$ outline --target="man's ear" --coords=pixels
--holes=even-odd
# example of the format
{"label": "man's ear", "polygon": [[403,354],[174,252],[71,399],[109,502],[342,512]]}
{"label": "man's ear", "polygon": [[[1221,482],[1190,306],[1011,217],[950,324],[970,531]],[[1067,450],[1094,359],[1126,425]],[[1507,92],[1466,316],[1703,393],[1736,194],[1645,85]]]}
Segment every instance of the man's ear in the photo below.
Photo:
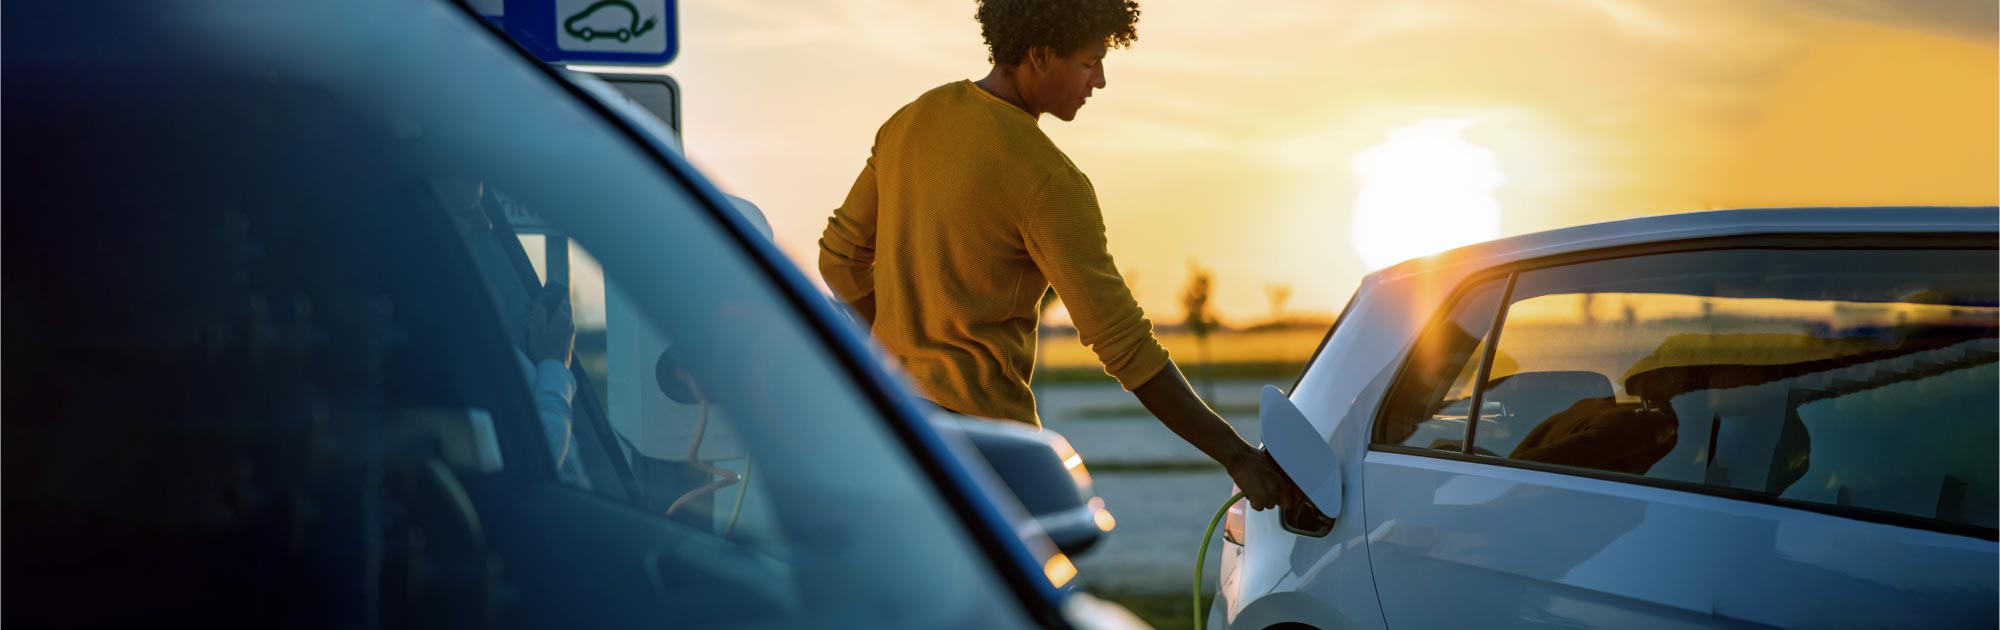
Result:
{"label": "man's ear", "polygon": [[1032,70],[1039,73],[1047,71],[1053,64],[1055,53],[1050,47],[1030,47],[1027,56],[1027,60]]}

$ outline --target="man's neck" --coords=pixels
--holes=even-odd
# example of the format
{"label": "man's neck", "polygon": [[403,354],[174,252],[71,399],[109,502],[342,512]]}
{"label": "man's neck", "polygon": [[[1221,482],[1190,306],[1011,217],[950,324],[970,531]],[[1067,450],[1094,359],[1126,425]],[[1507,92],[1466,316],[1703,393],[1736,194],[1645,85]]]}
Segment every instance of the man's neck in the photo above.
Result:
{"label": "man's neck", "polygon": [[1007,69],[995,65],[986,77],[975,82],[978,87],[1038,119],[1042,112],[1031,109]]}

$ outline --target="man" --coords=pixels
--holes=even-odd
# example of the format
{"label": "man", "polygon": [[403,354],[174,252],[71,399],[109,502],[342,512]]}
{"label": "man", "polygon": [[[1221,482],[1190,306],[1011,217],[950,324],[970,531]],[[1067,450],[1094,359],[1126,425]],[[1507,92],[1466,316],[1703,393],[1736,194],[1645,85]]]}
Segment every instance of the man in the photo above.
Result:
{"label": "man", "polygon": [[[577,386],[569,369],[573,358],[575,332],[567,286],[561,279],[551,279],[529,303],[520,344],[512,349],[519,371],[530,390],[560,480],[589,487],[589,480],[578,457],[572,452],[573,400]],[[431,181],[431,192],[445,210],[479,264],[512,270],[512,263],[505,258],[504,250],[492,246],[503,237],[507,247],[521,247],[512,236],[497,237],[487,204],[500,204],[500,193],[477,180],[443,179]],[[504,295],[502,286],[493,285],[495,276],[488,276],[489,289]],[[512,284],[513,276],[499,276],[501,282]]]}
{"label": "man", "polygon": [[1128,0],[978,0],[976,14],[990,52],[991,71],[980,81],[960,81],[933,89],[898,111],[878,132],[870,158],[822,235],[820,269],[830,289],[859,313],[875,336],[937,405],[963,414],[1040,424],[1029,382],[1036,350],[1037,302],[1050,285],[1061,295],[1081,335],[1113,377],[1171,430],[1223,465],[1256,509],[1298,501],[1298,492],[1267,453],[1248,444],[1195,394],[1157,339],[1108,252],[1102,216],[1090,181],[1037,127],[1043,113],[1070,122],[1094,91],[1106,86],[1103,62],[1109,48],[1128,46],[1136,37],[1137,4]]}

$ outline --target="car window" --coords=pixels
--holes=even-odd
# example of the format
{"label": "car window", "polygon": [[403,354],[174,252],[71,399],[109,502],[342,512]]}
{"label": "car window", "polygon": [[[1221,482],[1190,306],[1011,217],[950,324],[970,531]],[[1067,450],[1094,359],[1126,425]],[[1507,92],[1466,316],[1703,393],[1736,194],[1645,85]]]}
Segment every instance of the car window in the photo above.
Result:
{"label": "car window", "polygon": [[[617,495],[644,510],[724,537],[775,546],[785,543],[770,520],[769,497],[762,484],[748,482],[754,461],[739,436],[731,410],[716,401],[681,360],[672,340],[638,312],[630,294],[616,283],[586,248],[518,207],[510,216],[519,246],[538,283],[564,287],[573,307],[576,336],[575,359],[580,388],[595,404],[577,405],[568,443],[554,446],[560,481],[587,490],[615,487],[592,479],[616,479]],[[605,471],[601,474],[561,474],[572,464],[583,473]],[[630,473],[622,478],[610,476],[621,467]]]}
{"label": "car window", "polygon": [[1718,250],[1633,257],[1521,272],[1510,295],[1489,375],[1479,394],[1491,415],[1478,423],[1471,453],[1535,464],[1631,475],[1793,500],[1992,528],[1996,509],[1996,406],[1996,314],[1996,258],[1992,250]]}
{"label": "car window", "polygon": [[[611,497],[626,497],[625,477],[613,462],[601,425],[590,412],[592,399],[603,400],[603,388],[581,389],[590,382],[576,380],[573,367],[552,363],[544,365],[530,339],[535,304],[546,299],[550,290],[569,297],[570,325],[575,337],[572,366],[583,367],[602,363],[604,352],[602,305],[574,299],[578,292],[567,284],[570,242],[513,199],[480,181],[445,178],[431,181],[427,187],[450,218],[454,233],[465,247],[509,343],[508,351],[522,382],[529,386],[537,410],[531,433],[540,433],[547,459],[561,482]],[[550,285],[543,260],[556,260],[557,281]],[[552,257],[547,249],[558,248]]]}
{"label": "car window", "polygon": [[[576,334],[576,397],[567,431],[547,431],[558,483],[596,494],[611,494],[641,514],[691,528],[722,543],[755,551],[775,566],[799,568],[789,589],[803,618],[834,614],[946,624],[981,606],[982,573],[932,574],[958,564],[951,553],[974,553],[948,524],[924,519],[941,517],[920,478],[870,408],[763,277],[687,196],[649,206],[649,215],[674,217],[675,227],[643,240],[629,238],[621,208],[547,202],[490,179],[480,188],[502,208],[513,236],[495,231],[494,241],[519,248],[537,284],[560,287],[571,305]],[[807,604],[830,592],[874,602],[866,611],[816,611]],[[893,575],[858,583],[839,576],[894,568]],[[594,243],[626,248],[626,261],[603,258]],[[912,587],[943,598],[943,607],[907,598]],[[677,269],[699,269],[701,273],[658,273]]]}
{"label": "car window", "polygon": [[[569,407],[539,406],[538,435],[557,485],[616,499],[638,514],[761,558],[757,600],[700,603],[724,607],[777,598],[790,604],[741,617],[753,625],[953,625],[990,613],[993,574],[968,568],[964,559],[980,555],[873,406],[776,286],[687,188],[665,177],[637,145],[564,94],[539,97],[555,121],[490,130],[514,138],[502,144],[440,120],[437,146],[438,163],[412,165],[410,174],[429,182],[466,181],[491,229],[474,236],[507,254],[476,259],[485,276],[501,283],[511,274],[528,288],[491,301],[505,319],[518,319],[552,287],[568,303],[576,333]],[[547,161],[549,154],[592,156],[575,162]],[[517,350],[523,334],[509,331]]]}
{"label": "car window", "polygon": [[[957,625],[992,614],[997,575],[967,560],[984,557],[875,407],[808,322],[712,210],[606,119],[545,76],[527,76],[514,97],[477,94],[384,99],[426,128],[407,173],[426,182],[476,182],[477,203],[494,227],[485,237],[509,254],[476,260],[483,269],[511,260],[532,304],[547,286],[561,285],[575,325],[574,396],[566,424],[540,415],[541,440],[552,465],[550,483],[618,500],[635,515],[673,525],[724,552],[752,553],[766,572],[742,602],[687,602],[714,607],[761,606],[774,597],[790,604],[740,618],[756,625]],[[515,317],[533,305],[493,301],[504,317]],[[496,80],[484,86],[490,92],[508,84]]]}
{"label": "car window", "polygon": [[1457,452],[1462,450],[1474,383],[1487,338],[1506,287],[1506,278],[1482,282],[1463,294],[1446,317],[1430,326],[1413,350],[1402,376],[1388,394],[1376,443]]}

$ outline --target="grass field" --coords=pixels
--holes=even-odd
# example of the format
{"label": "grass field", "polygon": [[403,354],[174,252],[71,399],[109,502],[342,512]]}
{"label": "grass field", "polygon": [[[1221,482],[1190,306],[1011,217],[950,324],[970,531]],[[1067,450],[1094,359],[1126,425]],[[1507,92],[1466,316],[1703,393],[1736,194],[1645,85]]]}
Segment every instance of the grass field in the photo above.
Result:
{"label": "grass field", "polygon": [[[1117,591],[1091,592],[1098,597],[1122,605],[1153,627],[1163,629],[1180,628],[1192,625],[1192,613],[1190,595],[1185,591],[1170,593],[1138,593]],[[1214,593],[1203,592],[1202,602],[1205,607],[1213,604]]]}
{"label": "grass field", "polygon": [[[1126,404],[1086,407],[1080,408],[1066,415],[1069,420],[1125,419],[1135,417],[1145,417],[1151,415],[1144,407],[1134,402]],[[1210,408],[1217,413],[1226,416],[1256,416],[1260,407],[1254,403],[1218,403],[1210,402]]]}
{"label": "grass field", "polygon": [[[1298,375],[1324,336],[1324,331],[1316,328],[1272,331],[1216,333],[1208,337],[1208,364],[1204,365],[1195,336],[1184,333],[1166,333],[1157,336],[1189,379],[1262,379],[1288,381]],[[1082,383],[1115,385],[1115,381],[1104,373],[1096,355],[1080,343],[1074,334],[1045,333],[1038,343],[1039,364],[1033,379],[1037,385]]]}
{"label": "grass field", "polygon": [[[1275,363],[1302,364],[1309,358],[1325,335],[1325,328],[1310,328],[1249,332],[1227,332],[1211,334],[1208,340],[1209,361],[1215,364],[1242,364]],[[1045,333],[1037,344],[1042,366],[1052,368],[1099,366],[1098,358],[1092,351],[1082,345],[1074,334]],[[1187,333],[1162,333],[1157,336],[1178,364],[1186,366],[1195,364],[1201,357],[1196,337]]]}

